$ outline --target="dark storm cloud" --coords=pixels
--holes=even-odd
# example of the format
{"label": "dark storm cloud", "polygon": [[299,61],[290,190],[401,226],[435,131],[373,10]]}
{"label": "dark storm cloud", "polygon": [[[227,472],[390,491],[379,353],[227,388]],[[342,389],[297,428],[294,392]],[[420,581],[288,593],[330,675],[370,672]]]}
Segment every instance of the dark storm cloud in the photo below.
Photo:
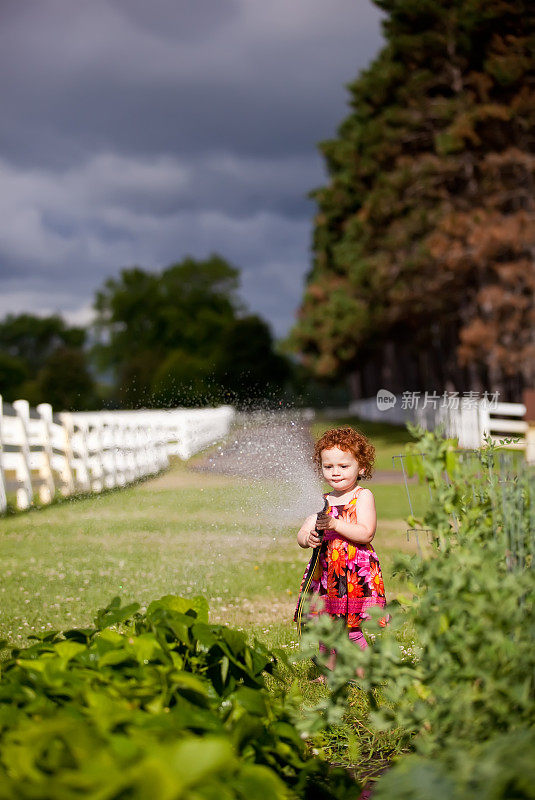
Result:
{"label": "dark storm cloud", "polygon": [[92,0],[91,4],[69,0],[3,1],[0,31],[0,89],[4,98],[0,123],[0,246],[1,314],[8,310],[69,310],[81,317],[104,278],[133,262],[158,268],[189,253],[200,257],[216,250],[243,269],[244,297],[253,309],[266,315],[280,334],[290,326],[307,268],[312,206],[305,193],[322,182],[322,165],[316,151],[316,141],[331,135],[346,112],[344,86],[373,56],[380,44],[378,11],[366,0],[224,0]]}
{"label": "dark storm cloud", "polygon": [[173,42],[201,42],[217,30],[231,25],[239,16],[241,5],[239,0],[182,0],[178,4],[176,0],[159,0],[157,8],[143,0],[112,0],[111,5],[119,9],[141,29],[151,31],[164,38],[169,38]]}

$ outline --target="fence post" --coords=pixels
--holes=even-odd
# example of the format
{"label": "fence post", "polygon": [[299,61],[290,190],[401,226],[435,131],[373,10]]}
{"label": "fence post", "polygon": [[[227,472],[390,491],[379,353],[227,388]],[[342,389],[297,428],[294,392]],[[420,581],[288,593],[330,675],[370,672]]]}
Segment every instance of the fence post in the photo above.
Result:
{"label": "fence post", "polygon": [[485,435],[490,433],[490,417],[489,404],[488,400],[485,398],[479,402],[478,409],[479,432],[480,442],[483,443],[484,437]]}
{"label": "fence post", "polygon": [[105,488],[105,472],[103,460],[103,443],[102,439],[103,427],[101,419],[92,413],[88,420],[87,439],[89,454],[90,473],[91,485],[91,491],[99,493]]}
{"label": "fence post", "polygon": [[50,420],[52,416],[52,407],[48,404],[42,404],[33,411],[29,408],[29,417],[27,421],[29,439],[30,463],[31,468],[38,471],[41,482],[38,489],[40,500],[44,503],[49,503],[53,500],[56,490],[52,464],[52,455],[51,434],[46,412],[42,414],[42,406],[50,410]]}
{"label": "fence post", "polygon": [[125,420],[124,413],[116,411],[114,414],[115,421],[114,438],[115,456],[118,486],[125,486],[128,482],[128,460],[125,448]]}
{"label": "fence post", "polygon": [[535,464],[535,389],[525,389],[523,393],[523,403],[526,409],[524,416],[525,421],[527,422],[526,441],[526,459],[529,464]]}
{"label": "fence post", "polygon": [[64,495],[72,494],[74,490],[74,481],[70,465],[71,457],[68,430],[64,424],[59,424],[55,421],[52,406],[47,403],[41,403],[35,407],[47,429],[47,449],[54,489]]}
{"label": "fence post", "polygon": [[25,400],[21,399],[13,402],[13,407],[20,422],[22,436],[20,448],[20,459],[18,459],[17,478],[23,484],[22,487],[16,489],[17,505],[20,509],[28,508],[33,503],[33,490],[31,478],[30,453],[29,448],[27,422],[29,415],[29,403]]}
{"label": "fence post", "polygon": [[91,486],[85,429],[79,421],[75,421],[71,412],[63,412],[59,415],[66,432],[66,437],[69,444],[70,466],[71,473],[74,479],[75,492],[83,492],[90,491]]}
{"label": "fence post", "polygon": [[4,513],[7,509],[7,499],[6,484],[4,468],[3,445],[2,429],[3,407],[3,399],[0,394],[0,513]]}
{"label": "fence post", "polygon": [[100,412],[102,423],[100,427],[101,460],[103,468],[103,483],[105,488],[115,488],[117,485],[117,468],[115,455],[113,423],[112,418],[108,412]]}

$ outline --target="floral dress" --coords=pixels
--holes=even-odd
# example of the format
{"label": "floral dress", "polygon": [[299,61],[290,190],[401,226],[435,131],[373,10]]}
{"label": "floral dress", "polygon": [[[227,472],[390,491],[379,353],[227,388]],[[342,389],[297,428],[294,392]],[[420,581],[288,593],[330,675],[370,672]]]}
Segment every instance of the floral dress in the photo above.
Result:
{"label": "floral dress", "polygon": [[[331,530],[325,530],[319,556],[309,590],[311,602],[307,613],[308,617],[327,612],[330,616],[344,618],[348,629],[354,630],[360,627],[362,620],[368,618],[367,610],[372,606],[385,606],[386,600],[383,580],[379,560],[372,544],[353,544],[341,535]],[[329,506],[328,513],[350,523],[357,523],[356,508],[357,495],[364,487],[358,486],[353,497],[346,505]],[[301,584],[300,595],[308,575],[310,564],[309,560]],[[378,624],[384,626],[388,621],[388,617],[383,617]],[[297,621],[299,600],[293,620]]]}

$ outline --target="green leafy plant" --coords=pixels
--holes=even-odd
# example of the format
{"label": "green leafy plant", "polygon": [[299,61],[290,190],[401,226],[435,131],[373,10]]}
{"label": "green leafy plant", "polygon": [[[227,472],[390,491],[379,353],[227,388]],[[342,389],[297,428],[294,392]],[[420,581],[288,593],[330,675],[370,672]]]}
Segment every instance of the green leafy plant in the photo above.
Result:
{"label": "green leafy plant", "polygon": [[[534,739],[535,697],[533,539],[534,480],[528,467],[500,461],[498,449],[491,443],[472,454],[457,452],[455,442],[442,439],[438,433],[422,432],[413,450],[413,468],[429,486],[432,500],[422,519],[410,521],[431,530],[433,545],[430,558],[407,557],[398,559],[396,572],[404,572],[412,593],[391,605],[392,623],[376,636],[372,647],[360,652],[328,618],[320,619],[307,635],[309,646],[321,639],[328,649],[337,649],[337,670],[326,675],[331,691],[312,712],[308,723],[319,731],[322,724],[335,725],[343,718],[351,685],[355,680],[367,694],[370,706],[369,725],[376,730],[397,730],[413,756],[404,757],[377,783],[376,798],[488,798],[535,797],[534,782],[526,779],[534,770],[525,768]],[[376,608],[364,629],[375,632],[375,619],[385,612]],[[411,645],[399,634],[412,632]]]}
{"label": "green leafy plant", "polygon": [[143,615],[135,603],[122,607],[118,597],[97,613],[94,627],[36,635],[31,646],[13,652],[2,665],[0,688],[0,798],[76,799],[133,798],[212,800],[318,797],[344,798],[358,795],[357,786],[343,770],[331,770],[324,760],[313,757],[292,721],[295,702],[282,691],[266,689],[264,676],[273,672],[276,658],[257,642],[249,646],[243,633],[209,622],[206,599],[166,596],[152,603]]}

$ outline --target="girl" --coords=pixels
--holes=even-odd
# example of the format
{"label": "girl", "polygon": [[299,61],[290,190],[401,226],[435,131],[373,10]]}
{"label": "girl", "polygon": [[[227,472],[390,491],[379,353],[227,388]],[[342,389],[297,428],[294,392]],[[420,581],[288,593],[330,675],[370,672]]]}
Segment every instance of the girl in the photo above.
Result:
{"label": "girl", "polygon": [[[329,504],[326,511],[308,517],[297,534],[298,544],[303,548],[321,548],[310,587],[312,594],[308,616],[327,613],[332,617],[343,618],[348,630],[349,638],[363,649],[368,645],[360,628],[362,620],[369,617],[365,610],[374,605],[384,606],[386,602],[382,575],[378,558],[372,545],[377,521],[374,497],[370,490],[359,485],[359,479],[371,477],[376,450],[363,434],[348,427],[329,430],[316,442],[313,457],[316,468],[332,489],[324,497]],[[336,662],[336,651],[331,651],[327,664],[328,669],[333,669]],[[301,593],[307,579],[310,566],[309,561],[301,585]],[[378,624],[385,626],[389,618],[383,617]],[[293,620],[298,621],[299,601]],[[320,644],[320,651],[325,652],[325,647]]]}

